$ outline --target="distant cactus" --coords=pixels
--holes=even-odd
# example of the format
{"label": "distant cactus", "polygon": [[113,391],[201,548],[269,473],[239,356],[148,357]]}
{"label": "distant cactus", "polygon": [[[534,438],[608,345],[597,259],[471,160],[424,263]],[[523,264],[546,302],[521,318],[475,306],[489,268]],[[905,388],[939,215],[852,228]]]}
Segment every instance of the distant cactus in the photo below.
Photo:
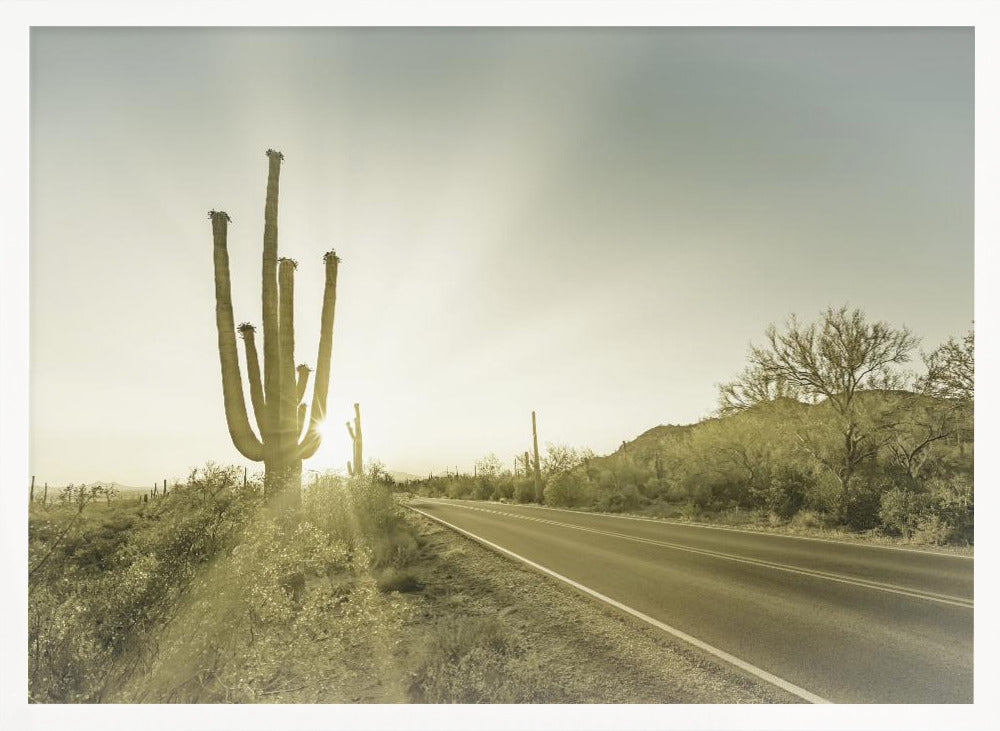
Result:
{"label": "distant cactus", "polygon": [[364,474],[363,463],[362,436],[360,410],[359,403],[354,404],[355,417],[353,427],[350,421],[346,422],[346,426],[352,442],[353,449],[352,451],[353,457],[352,461],[348,463],[348,475],[360,475]]}
{"label": "distant cactus", "polygon": [[543,492],[541,478],[537,434],[536,413],[532,410],[532,431],[534,459],[533,470],[535,494],[536,502],[543,503]]}
{"label": "distant cactus", "polygon": [[332,250],[324,254],[325,282],[316,370],[310,416],[306,427],[306,405],[302,401],[311,369],[304,365],[294,366],[293,292],[296,261],[277,257],[277,217],[280,167],[284,156],[278,151],[267,150],[269,165],[265,206],[262,270],[263,380],[254,337],[255,329],[249,322],[238,326],[245,347],[251,403],[260,437],[254,431],[250,423],[244,398],[236,344],[230,285],[227,233],[230,217],[223,211],[210,211],[213,230],[216,295],[216,316],[226,418],[231,437],[236,448],[247,459],[264,462],[266,486],[281,489],[290,508],[300,505],[301,471],[302,461],[315,453],[321,442],[320,427],[325,417],[330,371],[337,274],[339,259]]}

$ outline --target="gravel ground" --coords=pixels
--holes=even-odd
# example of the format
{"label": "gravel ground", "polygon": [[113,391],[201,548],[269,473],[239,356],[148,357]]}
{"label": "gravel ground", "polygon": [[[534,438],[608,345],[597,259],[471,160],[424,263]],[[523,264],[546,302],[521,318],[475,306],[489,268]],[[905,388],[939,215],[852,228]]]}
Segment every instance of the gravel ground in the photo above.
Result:
{"label": "gravel ground", "polygon": [[[401,648],[399,662],[412,678],[410,700],[421,700],[419,665],[427,662],[427,648],[440,639],[433,635],[457,620],[499,622],[506,641],[522,650],[521,666],[535,669],[534,678],[543,679],[539,691],[528,699],[513,702],[630,703],[793,703],[793,698],[713,659],[614,609],[492,551],[420,515],[410,512],[422,544],[418,558],[405,569],[422,587],[402,594],[410,608],[407,635],[413,639]],[[460,665],[462,675],[477,674],[467,665]],[[453,700],[468,703],[468,695]],[[497,702],[495,698],[471,699]]]}

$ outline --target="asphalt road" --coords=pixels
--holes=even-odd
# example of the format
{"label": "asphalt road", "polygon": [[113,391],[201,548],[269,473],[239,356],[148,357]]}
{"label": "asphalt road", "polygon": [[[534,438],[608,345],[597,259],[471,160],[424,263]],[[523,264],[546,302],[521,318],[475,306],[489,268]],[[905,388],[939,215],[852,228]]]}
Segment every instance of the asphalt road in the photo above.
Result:
{"label": "asphalt road", "polygon": [[606,516],[551,509],[468,501],[416,499],[410,505],[596,592],[790,684],[824,700],[836,703],[971,703],[973,699],[973,559],[958,556]]}

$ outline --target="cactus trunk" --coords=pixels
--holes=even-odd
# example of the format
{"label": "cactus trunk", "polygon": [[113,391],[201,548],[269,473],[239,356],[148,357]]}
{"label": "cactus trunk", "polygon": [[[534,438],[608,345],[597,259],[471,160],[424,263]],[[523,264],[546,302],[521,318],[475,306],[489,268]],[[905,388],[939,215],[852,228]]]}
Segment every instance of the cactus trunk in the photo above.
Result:
{"label": "cactus trunk", "polygon": [[354,449],[353,453],[354,457],[353,462],[355,470],[357,474],[364,474],[363,451],[361,420],[359,403],[354,403],[355,416],[354,425]]}
{"label": "cactus trunk", "polygon": [[338,258],[332,250],[324,255],[326,280],[324,291],[317,370],[308,429],[302,434],[307,421],[305,403],[301,403],[308,383],[309,368],[303,364],[296,368],[294,358],[294,260],[277,258],[277,219],[280,169],[283,156],[279,152],[267,150],[269,162],[265,205],[262,270],[263,364],[259,362],[252,324],[244,323],[238,328],[243,337],[247,363],[250,397],[260,438],[255,435],[248,418],[236,351],[231,302],[226,234],[229,216],[223,212],[210,211],[215,245],[215,268],[218,336],[227,422],[235,447],[248,459],[265,462],[265,485],[281,493],[285,507],[294,508],[300,505],[302,460],[312,456],[321,442],[319,425],[324,420],[329,381]]}
{"label": "cactus trunk", "polygon": [[540,468],[537,433],[536,414],[532,410],[532,428],[533,446],[534,460],[533,471],[536,502],[543,503],[543,495]]}
{"label": "cactus trunk", "polygon": [[346,427],[352,442],[352,462],[349,463],[349,475],[359,475],[363,474],[363,459],[362,438],[360,409],[359,404],[355,403],[354,405],[355,417],[353,426],[350,421],[346,422]]}

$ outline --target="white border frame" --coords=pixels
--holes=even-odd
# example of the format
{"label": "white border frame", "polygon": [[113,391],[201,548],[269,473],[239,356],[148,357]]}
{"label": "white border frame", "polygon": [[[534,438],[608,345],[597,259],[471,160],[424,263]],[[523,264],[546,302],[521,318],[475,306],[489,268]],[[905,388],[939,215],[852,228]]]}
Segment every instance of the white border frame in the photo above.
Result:
{"label": "white border frame", "polygon": [[[979,372],[996,372],[996,339],[991,286],[997,273],[997,192],[1000,68],[1000,13],[988,0],[841,0],[773,0],[553,1],[415,2],[315,3],[287,0],[280,2],[31,2],[15,0],[0,4],[0,80],[4,107],[0,123],[7,149],[0,179],[0,215],[5,223],[0,284],[0,483],[5,501],[0,517],[0,548],[4,556],[0,632],[0,725],[5,728],[206,729],[439,729],[504,728],[537,729],[674,728],[697,729],[992,728],[998,713],[996,664],[997,632],[992,621],[976,624],[976,704],[967,706],[832,706],[820,707],[670,706],[209,706],[30,706],[26,705],[27,529],[20,497],[27,482],[28,286],[28,34],[31,25],[88,25],[265,26],[273,25],[518,26],[974,26],[976,30],[976,300]],[[980,379],[978,435],[985,445],[996,434],[997,392],[989,377]],[[977,579],[977,618],[996,618],[994,570],[981,570]],[[981,566],[994,566],[996,544],[988,530],[981,530],[977,550]],[[997,502],[989,488],[978,495],[980,516],[996,516]],[[977,467],[979,485],[995,486],[996,467],[981,460]]]}

